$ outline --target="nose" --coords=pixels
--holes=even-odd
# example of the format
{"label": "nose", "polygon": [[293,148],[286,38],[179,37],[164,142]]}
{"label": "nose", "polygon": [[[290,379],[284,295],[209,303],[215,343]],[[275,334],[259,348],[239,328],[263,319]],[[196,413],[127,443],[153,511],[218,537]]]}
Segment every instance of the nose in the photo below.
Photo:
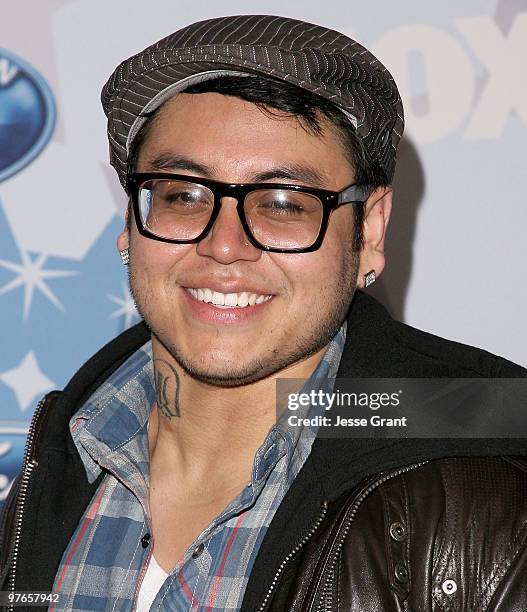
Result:
{"label": "nose", "polygon": [[257,261],[261,256],[262,251],[249,242],[236,209],[237,203],[236,198],[226,197],[221,199],[221,208],[212,228],[204,239],[197,243],[197,250],[198,254],[211,257],[221,263],[227,264],[239,260]]}

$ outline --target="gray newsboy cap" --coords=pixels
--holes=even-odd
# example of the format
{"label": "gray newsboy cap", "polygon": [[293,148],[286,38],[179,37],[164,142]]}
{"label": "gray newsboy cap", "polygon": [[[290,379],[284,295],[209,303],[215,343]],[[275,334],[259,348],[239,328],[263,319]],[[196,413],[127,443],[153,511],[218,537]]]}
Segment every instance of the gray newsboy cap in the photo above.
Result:
{"label": "gray newsboy cap", "polygon": [[101,96],[103,107],[108,120],[108,135],[110,147],[110,163],[115,167],[122,185],[126,183],[127,157],[131,142],[145,120],[144,114],[157,108],[172,95],[193,83],[227,72],[254,74],[286,81],[328,99],[343,110],[350,119],[372,160],[377,161],[391,181],[395,167],[396,149],[404,129],[403,106],[397,87],[391,74],[367,49],[345,35],[318,25],[279,16],[245,15],[216,18],[192,24],[168,36],[121,63],[104,86]]}

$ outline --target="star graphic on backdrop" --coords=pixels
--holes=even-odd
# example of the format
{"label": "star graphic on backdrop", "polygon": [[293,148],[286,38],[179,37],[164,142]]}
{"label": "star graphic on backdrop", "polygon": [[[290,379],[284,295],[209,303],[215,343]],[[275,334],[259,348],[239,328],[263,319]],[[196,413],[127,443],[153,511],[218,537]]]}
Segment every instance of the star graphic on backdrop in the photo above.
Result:
{"label": "star graphic on backdrop", "polygon": [[63,305],[47,285],[44,279],[63,277],[69,276],[77,274],[78,272],[62,270],[52,270],[42,269],[48,256],[41,254],[33,259],[30,257],[29,252],[21,248],[20,250],[21,264],[0,260],[0,266],[16,274],[15,278],[2,287],[0,287],[0,295],[4,294],[20,286],[24,286],[24,320],[27,320],[29,313],[35,288],[39,289],[57,308],[64,311]]}
{"label": "star graphic on backdrop", "polygon": [[0,457],[7,454],[11,449],[12,447],[12,443],[8,441],[4,441],[0,442]]}
{"label": "star graphic on backdrop", "polygon": [[28,352],[19,365],[12,369],[1,373],[0,380],[12,389],[16,397],[21,410],[24,411],[28,409],[36,395],[39,395],[46,391],[53,389],[56,385],[48,378],[44,374],[40,369],[33,351]]}
{"label": "star graphic on backdrop", "polygon": [[120,307],[111,314],[108,318],[114,318],[120,316],[124,316],[124,329],[129,328],[134,318],[139,318],[137,311],[136,306],[128,287],[123,282],[122,287],[123,292],[121,297],[117,297],[110,295],[106,296]]}

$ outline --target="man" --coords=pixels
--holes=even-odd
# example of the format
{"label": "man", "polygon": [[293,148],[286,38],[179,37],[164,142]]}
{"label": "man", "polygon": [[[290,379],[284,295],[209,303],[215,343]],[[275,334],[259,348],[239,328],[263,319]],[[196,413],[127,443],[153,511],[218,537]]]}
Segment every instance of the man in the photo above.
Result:
{"label": "man", "polygon": [[[277,415],[276,384],[279,379],[303,379],[303,391],[331,388],[334,377],[526,377],[525,369],[481,350],[437,338],[392,320],[384,308],[363,291],[384,269],[384,239],[390,215],[395,153],[403,128],[402,102],[390,73],[366,49],[339,33],[281,16],[241,16],[209,20],[186,27],[119,65],[101,96],[108,121],[111,160],[130,199],[126,227],[117,240],[137,306],[145,322],[122,334],[85,364],[62,393],[52,392],[39,406],[29,437],[24,469],[6,505],[2,526],[1,579],[9,591],[52,591],[61,597],[49,609],[86,610],[527,610],[524,573],[527,568],[527,444],[522,440],[407,440],[333,439],[317,435],[317,427],[294,427]],[[301,414],[308,419],[315,407],[307,405]]]}

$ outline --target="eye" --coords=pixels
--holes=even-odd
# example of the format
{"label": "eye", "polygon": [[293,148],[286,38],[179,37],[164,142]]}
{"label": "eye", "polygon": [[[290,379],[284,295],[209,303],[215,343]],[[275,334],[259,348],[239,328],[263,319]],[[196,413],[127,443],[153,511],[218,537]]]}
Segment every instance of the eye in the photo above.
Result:
{"label": "eye", "polygon": [[304,209],[300,206],[291,202],[282,200],[273,200],[265,202],[260,205],[261,206],[268,209],[273,212],[277,213],[286,214],[300,214]]}
{"label": "eye", "polygon": [[170,180],[158,180],[153,187],[153,199],[152,204],[157,207],[161,207],[182,212],[187,211],[187,212],[210,208],[213,203],[213,195],[206,189],[198,185],[189,182]]}
{"label": "eye", "polygon": [[260,194],[256,207],[262,212],[275,216],[295,216],[305,212],[304,206],[300,202],[295,199],[294,194],[289,194],[282,192],[265,192]]}
{"label": "eye", "polygon": [[164,195],[164,200],[168,203],[195,204],[198,203],[203,202],[203,199],[199,193],[191,191],[172,191],[174,192],[169,192]]}

